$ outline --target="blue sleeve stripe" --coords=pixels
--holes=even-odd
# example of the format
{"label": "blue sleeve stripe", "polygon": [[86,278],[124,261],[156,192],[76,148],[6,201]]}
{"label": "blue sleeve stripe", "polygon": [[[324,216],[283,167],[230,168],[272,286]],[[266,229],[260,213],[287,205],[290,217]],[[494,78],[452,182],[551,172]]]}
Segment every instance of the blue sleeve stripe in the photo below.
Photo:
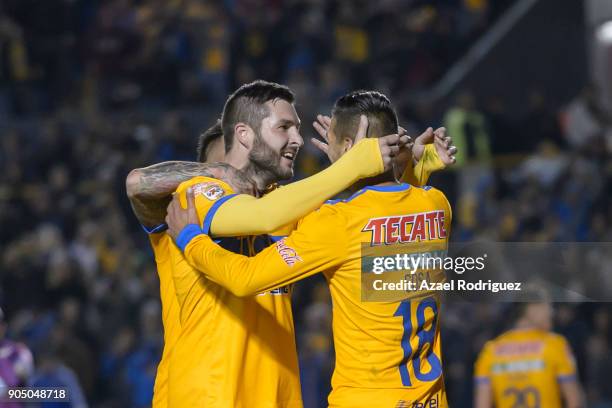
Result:
{"label": "blue sleeve stripe", "polygon": [[182,229],[176,239],[176,244],[180,249],[183,252],[191,240],[195,237],[202,234],[202,231],[199,225],[193,224],[188,224]]}
{"label": "blue sleeve stripe", "polygon": [[490,383],[490,381],[489,377],[475,377],[474,380],[475,383],[478,384],[486,384]]}
{"label": "blue sleeve stripe", "polygon": [[148,234],[152,234],[162,232],[168,229],[168,228],[167,224],[163,223],[153,227],[149,228],[141,224],[141,226],[146,233]]}
{"label": "blue sleeve stripe", "polygon": [[223,197],[218,200],[213,204],[203,220],[202,232],[209,235],[210,229],[211,224],[215,214],[219,210],[220,206],[230,199],[238,195],[239,194],[231,194]]}
{"label": "blue sleeve stripe", "polygon": [[269,238],[274,242],[280,241],[282,239],[287,237],[285,236],[279,236],[269,235]]}
{"label": "blue sleeve stripe", "polygon": [[563,375],[557,376],[557,381],[560,382],[568,382],[575,381],[576,379],[576,375],[572,375]]}

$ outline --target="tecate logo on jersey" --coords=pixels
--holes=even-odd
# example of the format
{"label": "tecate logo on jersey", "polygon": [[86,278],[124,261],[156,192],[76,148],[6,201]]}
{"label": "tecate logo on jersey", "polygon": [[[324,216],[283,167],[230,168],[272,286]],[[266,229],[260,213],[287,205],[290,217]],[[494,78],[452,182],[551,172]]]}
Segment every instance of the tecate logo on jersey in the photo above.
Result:
{"label": "tecate logo on jersey", "polygon": [[438,210],[422,213],[383,217],[370,219],[361,232],[371,232],[371,237],[370,241],[372,246],[414,242],[420,242],[428,240],[445,239],[447,236],[447,232],[444,226],[445,215],[444,211]]}

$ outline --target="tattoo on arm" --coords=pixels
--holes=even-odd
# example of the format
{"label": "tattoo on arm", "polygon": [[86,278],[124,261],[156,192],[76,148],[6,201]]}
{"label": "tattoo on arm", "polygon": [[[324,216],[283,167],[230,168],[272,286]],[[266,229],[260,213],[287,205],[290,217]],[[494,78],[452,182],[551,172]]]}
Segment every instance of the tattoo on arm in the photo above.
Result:
{"label": "tattoo on arm", "polygon": [[171,195],[182,182],[197,176],[206,176],[224,180],[229,169],[234,169],[230,165],[223,163],[208,164],[193,162],[169,161],[138,169],[132,170],[126,180],[126,189],[135,215],[144,226],[153,227],[163,223],[166,215],[166,209],[171,199]]}

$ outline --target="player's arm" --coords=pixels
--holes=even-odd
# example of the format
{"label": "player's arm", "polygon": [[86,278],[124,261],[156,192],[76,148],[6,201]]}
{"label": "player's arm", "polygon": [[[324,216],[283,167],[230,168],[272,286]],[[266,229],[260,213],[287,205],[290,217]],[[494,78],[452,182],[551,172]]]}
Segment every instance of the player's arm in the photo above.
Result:
{"label": "player's arm", "polygon": [[493,392],[490,379],[490,352],[488,344],[487,344],[480,353],[475,364],[474,377],[474,408],[493,408]]}
{"label": "player's arm", "polygon": [[[411,157],[405,161],[405,167],[402,175],[401,180],[410,184],[418,186],[425,186],[432,173],[455,163],[455,156],[457,149],[452,143],[451,138],[446,136],[446,128],[439,128],[434,131],[432,128],[428,128],[423,134],[416,138],[413,145],[406,145],[412,149]],[[327,133],[331,124],[331,117],[324,115],[317,115],[317,120],[313,122],[313,126],[323,140],[312,139],[312,142],[322,151],[327,154],[328,149],[327,138]],[[399,135],[406,135],[406,130],[400,127],[399,130]],[[412,158],[416,159],[416,164],[413,162]]]}
{"label": "player's arm", "polygon": [[475,387],[474,408],[493,408],[493,402],[492,389],[490,383],[483,383],[475,382]]}
{"label": "player's arm", "polygon": [[551,357],[553,361],[553,366],[556,372],[557,380],[566,408],[579,408],[584,406],[582,398],[582,394],[577,377],[577,373],[575,361],[572,351],[568,343],[563,337],[557,335],[549,341],[551,341]]}
{"label": "player's arm", "polygon": [[[192,189],[187,190],[187,211],[182,208],[179,200],[175,198],[169,208],[166,220],[170,232],[178,247],[184,252],[185,260],[197,270],[203,273],[211,280],[226,288],[238,296],[249,296],[272,289],[284,286],[306,277],[335,267],[345,259],[347,254],[346,241],[342,236],[345,229],[345,219],[332,209],[324,208],[310,214],[301,221],[297,229],[288,237],[268,247],[253,257],[243,256],[226,250],[215,244],[197,225],[198,219]],[[177,225],[185,225],[176,236]]]}
{"label": "player's arm", "polygon": [[216,237],[227,236],[254,235],[269,233],[300,218],[320,206],[323,202],[349,187],[360,179],[375,176],[389,169],[392,159],[409,140],[408,136],[390,135],[375,139],[365,139],[368,125],[366,116],[362,116],[356,138],[356,144],[344,155],[328,168],[308,178],[282,187],[261,198],[257,198],[247,195],[236,196],[217,208],[215,213],[211,214],[212,220],[210,232]]}
{"label": "player's arm", "polygon": [[562,397],[565,403],[565,408],[580,408],[584,407],[581,390],[578,383],[575,379],[572,381],[563,381],[559,383]]}
{"label": "player's arm", "polygon": [[197,176],[205,176],[217,178],[223,178],[227,164],[209,164],[179,161],[169,161],[156,164],[148,167],[135,169],[130,172],[126,179],[126,191],[135,215],[143,226],[147,228],[154,228],[164,223],[164,219],[166,215],[166,209],[171,199],[171,195],[182,182]]}
{"label": "player's arm", "polygon": [[392,138],[366,139],[358,143],[330,167],[312,176],[297,182],[279,188],[260,199],[246,195],[241,195],[230,200],[218,209],[212,221],[211,232],[214,236],[256,235],[264,233],[269,233],[303,216],[320,206],[323,202],[349,187],[361,178],[366,178],[382,173],[385,169],[384,158],[392,149],[397,150],[398,146],[393,146],[393,142],[397,140],[397,136]]}
{"label": "player's arm", "polygon": [[423,133],[415,139],[414,145],[412,151],[414,159],[418,161],[414,165],[412,161],[408,161],[401,180],[413,185],[420,186],[426,185],[432,173],[443,169],[455,163],[455,156],[457,152],[457,148],[452,144],[452,139],[446,136],[446,129],[442,127],[435,130],[429,128]]}

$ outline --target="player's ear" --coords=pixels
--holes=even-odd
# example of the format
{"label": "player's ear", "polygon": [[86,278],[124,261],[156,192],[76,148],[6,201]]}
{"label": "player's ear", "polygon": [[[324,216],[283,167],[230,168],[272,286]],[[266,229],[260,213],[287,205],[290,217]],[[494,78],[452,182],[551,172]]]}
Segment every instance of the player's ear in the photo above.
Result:
{"label": "player's ear", "polygon": [[353,139],[349,138],[350,137],[345,137],[343,141],[344,148],[343,149],[343,153],[345,153],[352,148],[352,147],[354,143]]}
{"label": "player's ear", "polygon": [[241,145],[248,150],[250,150],[253,144],[254,137],[255,135],[253,129],[248,125],[242,122],[240,122],[235,125],[234,130],[234,135],[235,141]]}

